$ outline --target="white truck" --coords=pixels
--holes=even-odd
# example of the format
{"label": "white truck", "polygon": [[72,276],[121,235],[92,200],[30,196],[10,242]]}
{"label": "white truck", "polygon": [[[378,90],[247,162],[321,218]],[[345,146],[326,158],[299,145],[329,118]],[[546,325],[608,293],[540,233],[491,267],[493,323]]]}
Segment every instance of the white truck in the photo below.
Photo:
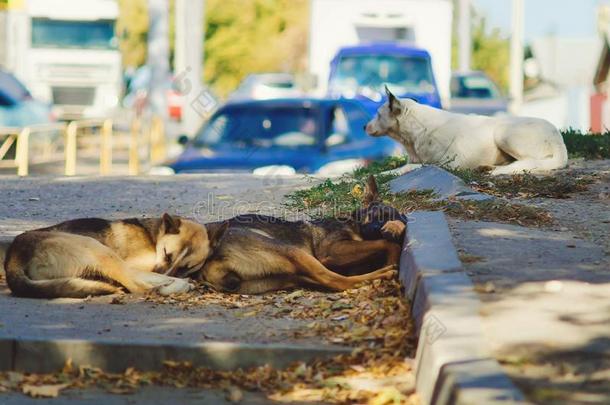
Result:
{"label": "white truck", "polygon": [[0,41],[0,64],[13,73],[28,86],[35,98],[52,103],[57,118],[66,119],[103,117],[118,105],[122,84],[122,62],[115,30],[115,23],[119,13],[117,0],[3,0],[6,4],[0,13]]}
{"label": "white truck", "polygon": [[[379,44],[380,51],[390,43],[399,47],[415,47],[427,51],[431,56],[433,72],[441,99],[446,102],[450,96],[452,25],[453,17],[453,1],[447,0],[311,0],[311,9],[309,63],[310,73],[317,78],[319,94],[327,94],[329,77],[332,72],[331,63],[341,49],[348,46]],[[371,48],[370,52],[376,52]]]}

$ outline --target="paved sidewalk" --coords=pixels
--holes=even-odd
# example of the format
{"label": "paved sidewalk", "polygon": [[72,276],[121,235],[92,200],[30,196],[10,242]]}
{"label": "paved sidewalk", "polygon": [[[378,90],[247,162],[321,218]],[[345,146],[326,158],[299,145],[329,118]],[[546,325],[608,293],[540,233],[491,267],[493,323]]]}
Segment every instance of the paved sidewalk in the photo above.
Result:
{"label": "paved sidewalk", "polygon": [[[365,386],[367,391],[398,387],[413,401],[413,377],[409,363],[386,354],[396,346],[411,348],[412,342],[402,338],[411,330],[405,318],[408,308],[396,298],[396,284],[371,285],[344,293],[329,293],[298,290],[293,292],[255,296],[197,293],[174,297],[140,296],[100,297],[89,299],[30,300],[11,297],[0,276],[0,370],[48,372],[60,369],[69,358],[76,371],[81,364],[121,373],[130,365],[145,370],[158,370],[166,360],[191,362],[195,365],[220,370],[231,370],[267,364],[281,369],[293,362],[352,352],[354,346],[366,348],[368,353],[383,347],[379,359],[363,358],[363,368],[350,391],[360,393],[360,386]],[[32,177],[28,178],[0,177],[0,248],[20,232],[77,217],[117,218],[161,215],[165,211],[195,218],[202,222],[212,221],[248,212],[295,218],[282,207],[284,195],[300,187],[310,187],[312,180],[304,177],[259,177],[241,174],[209,174],[169,177],[99,178]],[[36,400],[36,404],[69,404],[94,403],[121,404],[202,403],[225,404],[224,393],[219,390],[198,390],[151,387],[126,396],[114,396],[92,389],[63,391],[58,399]],[[34,404],[33,400],[20,394],[1,392],[6,388],[0,384],[0,404]],[[368,371],[369,361],[387,368],[401,374],[384,379]],[[274,403],[264,396],[243,391],[243,404]],[[389,336],[379,338],[380,330]],[[383,321],[383,329],[374,323]]]}
{"label": "paved sidewalk", "polygon": [[[136,393],[129,395],[122,395],[110,394],[100,390],[64,390],[59,398],[31,398],[18,393],[0,394],[0,399],[3,405],[76,405],[89,404],[112,405],[142,405],[195,404],[226,405],[236,403],[228,400],[224,391],[218,390],[180,389],[163,387],[151,387],[141,389]],[[271,401],[261,394],[243,392],[243,398],[238,403],[245,405],[264,405],[277,402]]]}
{"label": "paved sidewalk", "polygon": [[0,305],[3,309],[0,315],[0,339],[82,339],[91,340],[102,339],[106,342],[143,342],[161,344],[183,344],[216,341],[264,344],[289,342],[307,347],[319,347],[319,339],[295,337],[295,333],[312,321],[294,319],[286,316],[274,306],[267,306],[265,301],[250,297],[243,307],[228,308],[219,304],[198,305],[184,308],[181,304],[147,302],[144,297],[130,296],[120,297],[120,304],[112,304],[117,300],[116,296],[96,297],[89,299],[61,299],[49,300],[14,298],[3,284],[0,288]]}
{"label": "paved sidewalk", "polygon": [[610,257],[604,252],[605,247],[584,239],[569,230],[540,230],[495,223],[455,221],[450,222],[455,243],[462,254],[465,269],[477,285],[483,304],[482,311],[484,332],[492,349],[512,377],[531,399],[546,403],[610,403]]}
{"label": "paved sidewalk", "polygon": [[30,177],[21,179],[13,176],[0,176],[0,236],[13,236],[23,231],[77,217],[97,216],[109,219],[146,216],[160,216],[164,211],[195,218],[203,222],[216,220],[248,212],[281,215],[286,212],[282,207],[283,196],[296,188],[309,186],[311,181],[301,176],[287,177],[259,176],[237,173],[233,174],[185,175],[162,177],[55,177]]}
{"label": "paved sidewalk", "polygon": [[[87,342],[100,342],[109,346],[104,353],[126,345],[168,347],[166,354],[179,353],[173,346],[206,345],[204,358],[214,358],[215,342],[226,342],[240,346],[241,354],[220,358],[233,350],[231,346],[222,349],[213,363],[231,367],[237,356],[239,365],[276,358],[305,358],[318,351],[338,352],[349,348],[303,334],[311,320],[291,316],[288,310],[307,303],[307,297],[285,299],[286,294],[275,299],[250,297],[241,300],[236,296],[228,306],[226,302],[185,304],[162,299],[152,302],[141,296],[101,297],[86,300],[72,299],[44,300],[13,298],[0,277],[0,366],[10,368],[11,356],[5,352],[16,342],[37,340],[54,341],[77,339],[85,342],[81,349],[68,342],[57,344],[56,351],[80,353],[88,351]],[[299,187],[309,186],[310,180],[299,177],[258,177],[240,174],[232,175],[221,174],[166,177],[108,178],[0,177],[0,239],[5,243],[22,231],[55,223],[71,218],[92,216],[108,218],[156,216],[168,211],[206,222],[247,212],[283,215],[282,203],[285,194]],[[202,403],[225,403],[223,392],[150,388],[131,396],[115,396],[93,391],[71,391],[57,399],[35,400],[36,404],[72,404],[95,401],[111,404]],[[42,347],[25,348],[30,352],[22,359],[12,359],[13,364],[26,369],[35,365],[36,360],[50,368],[53,363],[46,358],[52,356]],[[4,404],[29,404],[35,402],[21,394],[0,394],[0,402]],[[268,403],[262,395],[247,395],[243,403]],[[150,354],[153,360],[161,357]]]}

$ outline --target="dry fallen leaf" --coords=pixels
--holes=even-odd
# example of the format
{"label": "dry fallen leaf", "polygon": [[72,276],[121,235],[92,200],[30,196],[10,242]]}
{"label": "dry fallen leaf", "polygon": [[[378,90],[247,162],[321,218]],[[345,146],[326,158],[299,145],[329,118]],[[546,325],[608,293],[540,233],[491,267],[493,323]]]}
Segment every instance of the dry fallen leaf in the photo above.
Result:
{"label": "dry fallen leaf", "polygon": [[230,386],[232,387],[227,388],[226,392],[226,396],[225,396],[227,400],[233,403],[237,403],[241,401],[243,398],[243,392],[238,388],[234,386]]}
{"label": "dry fallen leaf", "polygon": [[386,388],[380,392],[374,397],[369,400],[368,405],[378,405],[399,404],[405,401],[405,398],[402,393],[395,388]]}
{"label": "dry fallen leaf", "polygon": [[35,398],[53,398],[58,397],[60,391],[68,387],[71,384],[62,384],[42,385],[38,385],[24,384],[22,387],[22,392],[25,394]]}

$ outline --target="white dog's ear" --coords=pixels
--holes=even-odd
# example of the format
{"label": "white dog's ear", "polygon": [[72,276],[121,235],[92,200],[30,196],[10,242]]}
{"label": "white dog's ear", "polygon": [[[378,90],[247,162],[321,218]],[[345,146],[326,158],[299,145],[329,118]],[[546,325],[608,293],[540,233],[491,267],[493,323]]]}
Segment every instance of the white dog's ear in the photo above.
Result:
{"label": "white dog's ear", "polygon": [[403,107],[399,99],[389,90],[387,86],[385,86],[385,91],[388,99],[390,111],[392,115],[399,115],[402,111]]}

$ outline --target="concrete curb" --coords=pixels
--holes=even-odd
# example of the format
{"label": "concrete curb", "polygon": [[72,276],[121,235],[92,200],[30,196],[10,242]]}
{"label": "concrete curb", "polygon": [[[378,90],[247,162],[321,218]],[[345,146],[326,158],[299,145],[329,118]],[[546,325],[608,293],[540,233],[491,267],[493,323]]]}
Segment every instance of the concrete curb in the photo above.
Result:
{"label": "concrete curb", "polygon": [[476,192],[472,188],[465,184],[463,180],[440,167],[432,165],[425,165],[407,172],[389,182],[390,190],[394,193],[399,193],[414,190],[419,191],[432,190],[438,200],[445,200],[453,198],[460,200],[466,200],[481,201],[493,199],[493,197],[487,194]]}
{"label": "concrete curb", "polygon": [[13,371],[37,373],[45,373],[59,371],[69,358],[76,367],[83,365],[97,367],[109,372],[122,372],[129,367],[134,367],[140,370],[149,371],[162,370],[164,361],[187,361],[198,367],[205,367],[218,370],[232,370],[260,366],[268,364],[275,368],[284,368],[294,361],[310,361],[315,359],[350,353],[352,348],[334,347],[293,346],[280,344],[245,344],[225,342],[211,342],[196,344],[166,344],[139,342],[116,342],[84,340],[54,340],[0,339],[0,371]]}
{"label": "concrete curb", "polygon": [[400,265],[400,277],[405,289],[405,294],[412,304],[412,314],[416,324],[419,337],[416,359],[416,389],[424,404],[493,404],[526,403],[523,395],[513,384],[489,351],[483,337],[480,315],[480,303],[469,277],[462,272],[462,267],[453,244],[447,223],[442,212],[416,212],[409,216],[409,223]]}

